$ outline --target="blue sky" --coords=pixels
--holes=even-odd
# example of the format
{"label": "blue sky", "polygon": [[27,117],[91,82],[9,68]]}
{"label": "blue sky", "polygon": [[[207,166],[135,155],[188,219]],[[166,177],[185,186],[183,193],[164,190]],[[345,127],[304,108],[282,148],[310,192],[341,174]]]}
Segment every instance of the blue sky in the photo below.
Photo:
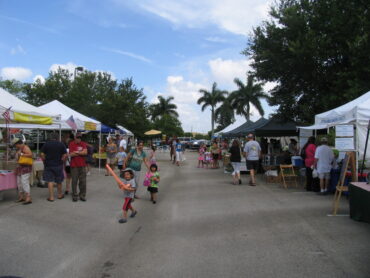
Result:
{"label": "blue sky", "polygon": [[[266,18],[269,4],[267,0],[205,0],[201,1],[189,0],[142,0],[138,1],[120,0],[52,0],[0,0],[0,75],[2,79],[16,79],[22,81],[31,82],[36,78],[46,77],[50,71],[60,66],[73,70],[78,65],[92,71],[108,71],[117,79],[132,77],[136,85],[144,90],[149,102],[153,102],[158,95],[174,96],[185,131],[207,132],[210,128],[210,118],[209,111],[202,113],[199,106],[195,104],[200,88],[209,89],[215,80],[221,89],[234,90],[233,77],[238,77],[245,81],[245,72],[249,70],[248,58],[240,54],[245,47],[253,26],[257,25]],[[265,111],[270,113],[271,109],[264,103]]]}

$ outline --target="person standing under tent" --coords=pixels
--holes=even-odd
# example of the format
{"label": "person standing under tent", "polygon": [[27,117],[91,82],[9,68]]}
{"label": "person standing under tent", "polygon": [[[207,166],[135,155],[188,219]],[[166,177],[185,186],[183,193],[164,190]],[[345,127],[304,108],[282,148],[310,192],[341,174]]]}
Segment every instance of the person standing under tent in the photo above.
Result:
{"label": "person standing under tent", "polygon": [[127,149],[127,142],[122,135],[121,138],[120,142],[118,146],[119,146],[119,150],[122,151],[126,151]]}
{"label": "person standing under tent", "polygon": [[322,137],[324,138],[321,138],[321,144],[320,146],[316,148],[315,155],[315,159],[314,166],[317,170],[318,175],[320,180],[320,194],[324,195],[327,193],[327,189],[330,181],[330,174],[334,160],[334,155],[333,151],[328,145],[328,141],[326,137]]}
{"label": "person standing under tent", "polygon": [[58,135],[54,133],[55,134],[51,134],[49,140],[42,146],[40,155],[44,163],[44,168],[43,177],[44,181],[48,183],[49,197],[46,199],[51,202],[55,201],[54,200],[54,182],[57,186],[58,199],[64,198],[64,194],[62,192],[62,183],[64,179],[64,173],[63,168],[64,162],[67,156],[67,151],[65,146],[62,142],[58,141]]}
{"label": "person standing under tent", "polygon": [[309,191],[314,191],[315,189],[315,184],[314,179],[312,174],[313,172],[313,168],[315,161],[315,154],[316,150],[315,137],[311,136],[303,147],[301,151],[301,155],[304,160],[305,167],[306,169],[306,190]]}
{"label": "person standing under tent", "polygon": [[[106,152],[107,158],[106,162],[114,171],[115,165],[117,149],[117,145],[114,142],[112,137],[109,137],[108,140],[109,141],[106,147]],[[105,176],[108,176],[109,174],[108,170],[106,168],[106,172]]]}
{"label": "person standing under tent", "polygon": [[[75,140],[69,143],[69,152],[71,159],[70,165],[71,169],[72,183],[72,198],[73,202],[77,202],[79,197],[81,201],[86,201],[86,164],[85,157],[87,154],[87,147],[86,143],[82,141],[82,136],[80,133],[76,133]],[[77,193],[77,183],[79,187],[79,193]]]}
{"label": "person standing under tent", "polygon": [[18,165],[15,172],[17,176],[18,194],[18,198],[17,202],[23,202],[23,205],[27,205],[32,203],[30,191],[30,177],[32,170],[32,164],[24,164],[20,163],[21,157],[28,158],[32,158],[32,152],[28,146],[24,144],[24,143],[21,139],[15,138],[12,142],[14,147],[15,146],[17,150],[16,154],[16,158],[18,162]]}
{"label": "person standing under tent", "polygon": [[243,154],[246,158],[246,164],[247,168],[250,172],[250,175],[251,179],[249,183],[250,186],[256,186],[256,181],[255,177],[256,171],[258,167],[259,161],[261,154],[261,149],[259,143],[254,140],[254,135],[250,133],[250,134],[247,135],[247,139],[248,141],[245,145]]}

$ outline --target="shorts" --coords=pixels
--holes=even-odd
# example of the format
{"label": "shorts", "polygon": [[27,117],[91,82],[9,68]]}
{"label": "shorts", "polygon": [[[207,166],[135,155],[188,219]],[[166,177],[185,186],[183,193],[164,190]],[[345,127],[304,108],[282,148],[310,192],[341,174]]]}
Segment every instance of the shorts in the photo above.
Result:
{"label": "shorts", "polygon": [[110,165],[115,164],[116,160],[115,162],[115,158],[108,158],[107,156],[106,163]]}
{"label": "shorts", "polygon": [[320,179],[324,179],[329,180],[330,178],[330,172],[326,172],[328,173],[318,173],[319,180]]}
{"label": "shorts", "polygon": [[52,167],[46,166],[43,173],[43,180],[46,182],[51,182],[58,183],[58,184],[63,182],[64,178],[63,166],[62,165],[60,166]]}
{"label": "shorts", "polygon": [[219,158],[219,154],[212,154],[213,161],[214,160],[218,160]]}
{"label": "shorts", "polygon": [[118,165],[118,169],[121,170],[123,169],[123,165]]}
{"label": "shorts", "polygon": [[125,201],[123,207],[122,206],[123,211],[129,211],[127,210],[132,209],[131,203],[133,199],[128,197],[125,197]]}
{"label": "shorts", "polygon": [[147,189],[147,191],[149,191],[151,193],[157,193],[158,192],[158,188],[156,187],[150,187],[150,185]]}
{"label": "shorts", "polygon": [[65,171],[67,175],[70,175],[71,173],[71,167],[69,166],[65,166]]}
{"label": "shorts", "polygon": [[183,153],[178,151],[176,151],[176,161],[178,162],[183,161]]}
{"label": "shorts", "polygon": [[234,175],[238,173],[240,173],[241,162],[231,162],[232,165],[234,170],[232,174]]}
{"label": "shorts", "polygon": [[246,162],[247,170],[257,170],[259,164],[259,160],[247,160]]}

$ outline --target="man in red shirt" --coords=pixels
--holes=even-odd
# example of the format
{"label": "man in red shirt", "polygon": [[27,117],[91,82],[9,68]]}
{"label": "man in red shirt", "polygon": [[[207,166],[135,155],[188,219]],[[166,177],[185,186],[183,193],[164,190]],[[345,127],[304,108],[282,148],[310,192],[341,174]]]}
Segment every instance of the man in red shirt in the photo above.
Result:
{"label": "man in red shirt", "polygon": [[[85,157],[87,154],[87,147],[86,143],[81,140],[82,136],[80,133],[76,133],[75,140],[69,143],[69,152],[71,159],[70,165],[71,169],[72,185],[72,199],[74,202],[78,201],[78,196],[81,201],[86,201],[86,166]],[[77,182],[79,187],[79,194],[77,194]]]}

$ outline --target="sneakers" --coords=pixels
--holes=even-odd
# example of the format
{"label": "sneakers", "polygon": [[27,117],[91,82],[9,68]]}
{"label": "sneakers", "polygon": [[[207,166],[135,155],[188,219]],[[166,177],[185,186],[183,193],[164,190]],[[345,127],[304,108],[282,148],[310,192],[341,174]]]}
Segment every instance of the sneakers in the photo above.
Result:
{"label": "sneakers", "polygon": [[118,222],[122,224],[122,223],[126,223],[127,221],[127,219],[123,218],[121,218],[121,220],[120,218]]}
{"label": "sneakers", "polygon": [[137,212],[136,209],[135,211],[131,213],[130,217],[133,218],[136,216]]}
{"label": "sneakers", "polygon": [[156,201],[154,200],[151,202],[154,204],[156,204]]}

